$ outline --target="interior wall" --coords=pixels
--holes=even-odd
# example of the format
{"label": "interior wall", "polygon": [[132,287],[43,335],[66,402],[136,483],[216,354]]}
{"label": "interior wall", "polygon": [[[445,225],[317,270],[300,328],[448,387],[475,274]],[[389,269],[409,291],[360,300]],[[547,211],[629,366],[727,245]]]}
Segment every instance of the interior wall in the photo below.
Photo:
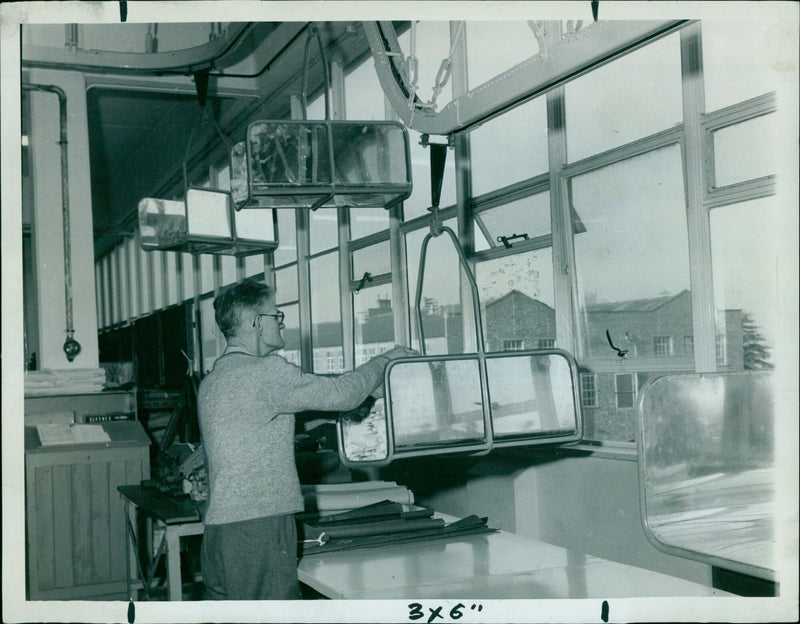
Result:
{"label": "interior wall", "polygon": [[516,450],[505,454],[496,452],[478,461],[465,472],[463,479],[454,480],[439,488],[430,486],[431,470],[404,476],[413,492],[424,492],[418,502],[431,505],[439,511],[461,517],[472,514],[487,517],[490,526],[567,548],[577,552],[652,570],[711,586],[711,566],[661,552],[648,541],[641,522],[639,502],[638,465],[635,456],[619,456],[577,453],[554,455],[553,451]]}
{"label": "interior wall", "polygon": [[84,77],[79,73],[49,70],[30,70],[26,81],[34,84],[59,86],[67,96],[68,186],[70,213],[71,268],[74,337],[81,346],[81,351],[71,363],[67,359],[62,348],[66,338],[66,319],[60,145],[59,101],[55,94],[44,92],[31,92],[31,126],[30,141],[34,218],[32,230],[37,272],[38,323],[40,352],[37,356],[40,368],[60,369],[75,368],[95,368],[99,365],[95,295],[92,218],[87,117]]}

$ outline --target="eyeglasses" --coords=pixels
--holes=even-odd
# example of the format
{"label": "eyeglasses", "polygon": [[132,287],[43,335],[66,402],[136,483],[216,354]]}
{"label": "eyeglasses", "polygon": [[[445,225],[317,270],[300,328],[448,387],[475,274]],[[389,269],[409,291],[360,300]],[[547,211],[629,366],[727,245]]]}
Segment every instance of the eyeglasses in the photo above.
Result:
{"label": "eyeglasses", "polygon": [[253,323],[253,327],[255,327],[259,317],[263,316],[267,316],[274,317],[279,325],[282,325],[285,317],[285,313],[279,310],[277,313],[273,314],[262,313],[258,313],[254,319]]}

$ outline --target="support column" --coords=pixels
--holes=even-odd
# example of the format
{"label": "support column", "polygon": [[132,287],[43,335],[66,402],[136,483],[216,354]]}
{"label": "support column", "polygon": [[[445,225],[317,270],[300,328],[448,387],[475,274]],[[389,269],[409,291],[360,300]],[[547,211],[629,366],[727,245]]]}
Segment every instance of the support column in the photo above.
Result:
{"label": "support column", "polygon": [[67,359],[63,347],[66,337],[66,318],[60,151],[59,102],[56,95],[45,92],[31,92],[31,132],[30,141],[32,162],[34,219],[33,234],[37,273],[38,321],[40,336],[40,352],[37,357],[41,368],[61,369],[74,368],[94,368],[99,366],[97,314],[95,287],[88,126],[84,78],[80,73],[51,70],[30,70],[27,83],[59,86],[67,95],[67,142],[72,294],[74,337],[81,345],[81,351],[71,363]]}

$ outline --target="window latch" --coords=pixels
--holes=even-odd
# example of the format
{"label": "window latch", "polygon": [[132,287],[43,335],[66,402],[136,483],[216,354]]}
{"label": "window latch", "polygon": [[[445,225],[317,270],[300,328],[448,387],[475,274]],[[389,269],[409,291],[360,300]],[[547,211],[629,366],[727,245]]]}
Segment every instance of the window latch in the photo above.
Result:
{"label": "window latch", "polygon": [[367,282],[372,282],[373,279],[371,273],[365,272],[360,281],[358,285],[354,291],[354,294],[358,294],[360,290],[364,287]]}
{"label": "window latch", "polygon": [[512,246],[511,241],[520,239],[524,240],[528,240],[528,233],[519,234],[519,235],[515,233],[510,236],[498,236],[496,240],[503,243],[503,244],[506,249],[510,249]]}

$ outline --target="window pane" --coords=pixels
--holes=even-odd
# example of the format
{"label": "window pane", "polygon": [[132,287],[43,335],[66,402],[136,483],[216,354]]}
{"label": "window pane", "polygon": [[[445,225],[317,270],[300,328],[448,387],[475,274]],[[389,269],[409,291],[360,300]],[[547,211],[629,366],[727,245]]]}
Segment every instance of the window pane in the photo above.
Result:
{"label": "window pane", "polygon": [[[475,215],[476,251],[481,251],[476,241],[482,241],[481,248],[503,246],[502,241],[498,241],[499,236],[511,237],[515,235],[527,234],[530,239],[551,234],[550,201],[549,192],[544,192],[483,211]],[[510,241],[513,246],[515,241]]]}
{"label": "window pane", "polygon": [[460,359],[441,362],[413,362],[396,364],[390,371],[391,405],[396,449],[410,449],[416,446],[426,446],[483,440],[486,435],[480,384],[479,364],[477,359]]}
{"label": "window pane", "polygon": [[[427,355],[434,355],[463,352],[463,334],[459,293],[459,267],[457,254],[448,236],[444,235],[431,239],[427,246],[426,263],[421,303],[423,330],[425,337]],[[429,231],[427,227],[410,233],[406,236],[411,328],[412,341],[414,348],[420,350],[417,329],[415,302],[421,247],[422,241]],[[443,224],[451,228],[456,228],[455,219],[450,219]]]}
{"label": "window pane", "polygon": [[177,275],[176,261],[174,252],[165,253],[165,272],[164,277],[167,284],[167,298],[166,305],[172,305],[178,302]]}
{"label": "window pane", "polygon": [[[144,315],[152,311],[151,300],[151,291],[152,287],[151,272],[152,252],[144,252],[138,244],[137,247],[137,252],[139,256],[140,268],[140,281],[142,297],[140,303],[139,314]],[[106,309],[105,320],[109,320],[108,312]],[[107,285],[104,281],[105,291],[108,294]]]}
{"label": "window pane", "polygon": [[110,305],[110,320],[112,324],[119,321],[119,307],[120,303],[117,294],[118,277],[114,251],[113,250],[106,255],[108,269],[109,281]]}
{"label": "window pane", "polygon": [[230,190],[230,168],[226,161],[226,163],[217,165],[217,177],[216,184],[215,188],[226,190]]}
{"label": "window pane", "polygon": [[285,313],[284,323],[285,327],[282,331],[285,347],[277,352],[290,362],[299,366],[301,365],[300,350],[300,340],[299,311],[298,304],[281,305],[279,309]]}
{"label": "window pane", "polygon": [[561,355],[545,355],[487,358],[486,362],[493,428],[495,438],[519,436],[540,433],[569,433],[576,430],[577,420],[571,384],[572,375],[567,360]]}
{"label": "window pane", "polygon": [[[468,70],[470,88],[474,88],[503,73],[526,59],[539,53],[539,46],[532,30],[526,21],[499,21],[495,22],[479,21],[469,21],[466,23]],[[502,54],[486,53],[490,50],[502,50]]]}
{"label": "window pane", "polygon": [[781,233],[780,208],[776,198],[772,197],[713,209],[710,214],[713,277],[716,313],[718,360],[728,370],[772,368],[772,350],[776,343],[779,305],[778,276],[779,256],[776,243]]}
{"label": "window pane", "polygon": [[389,240],[357,250],[352,253],[352,269],[353,273],[352,278],[359,281],[367,271],[374,277],[383,274],[390,273],[391,269],[390,248]]}
{"label": "window pane", "polygon": [[566,124],[569,162],[573,162],[671,127],[682,121],[681,79],[679,36],[677,32],[629,54],[567,84],[565,88]]}
{"label": "window pane", "polygon": [[391,283],[362,290],[357,294],[353,292],[354,320],[355,318],[354,333],[355,359],[356,365],[360,365],[376,355],[384,352],[394,347],[395,343]]}
{"label": "window pane", "polygon": [[275,271],[276,295],[276,299],[279,304],[283,302],[292,302],[297,301],[299,297],[298,292],[298,272],[297,265],[295,264]]}
{"label": "window pane", "polygon": [[385,120],[385,107],[384,96],[371,56],[366,61],[361,63],[358,67],[345,76],[346,118],[350,120]]}
{"label": "window pane", "polygon": [[154,309],[161,309],[165,306],[164,297],[164,252],[159,251],[147,252],[151,254],[153,274],[153,279],[152,288],[154,296]]}
{"label": "window pane", "polygon": [[95,284],[95,296],[96,312],[98,325],[98,329],[103,329],[105,326],[103,303],[105,296],[101,275],[101,266],[99,262],[95,262],[94,270]]}
{"label": "window pane", "polygon": [[[420,145],[420,133],[409,129],[410,155],[413,185],[412,195],[404,203],[404,220],[407,221],[420,216],[428,214],[428,209],[431,205],[430,164],[430,153],[428,149]],[[448,149],[445,163],[439,207],[444,207],[455,204],[456,200],[455,175],[455,163],[453,151]]]}
{"label": "window pane", "polygon": [[548,172],[547,118],[545,98],[540,97],[493,119],[471,132],[472,185],[474,196],[544,173]]}
{"label": "window pane", "polygon": [[135,237],[126,238],[126,258],[130,271],[130,312],[131,318],[137,317],[140,313],[140,309],[141,305],[139,295],[141,288],[139,285],[142,279],[137,269],[137,249]]}
{"label": "window pane", "polygon": [[274,252],[274,260],[275,266],[280,266],[297,260],[296,227],[296,218],[294,210],[277,210],[278,226],[279,246]]}
{"label": "window pane", "polygon": [[713,133],[714,148],[715,186],[720,187],[738,182],[775,174],[777,169],[775,146],[779,143],[776,130],[777,115],[772,114],[761,116],[750,120],[720,129]]}
{"label": "window pane", "polygon": [[221,286],[225,286],[236,282],[236,262],[234,256],[223,255],[221,258],[221,265],[222,269],[221,274]]}
{"label": "window pane", "polygon": [[201,290],[203,294],[213,291],[214,287],[214,280],[213,257],[207,254],[200,255],[201,279]]}
{"label": "window pane", "polygon": [[[788,23],[784,26],[771,20],[759,20],[752,14],[746,19],[702,20],[703,69],[705,88],[706,111],[710,112],[724,107],[777,89],[781,80],[788,78],[785,63],[792,57],[785,52],[792,48],[791,42],[783,53],[786,58],[781,57],[781,40],[786,41]],[[791,53],[796,59],[796,49]]]}
{"label": "window pane", "polygon": [[342,370],[337,366],[329,370],[328,365],[329,361],[328,352],[342,353],[343,340],[341,322],[341,314],[339,290],[338,253],[334,252],[310,260],[311,313],[312,319],[312,339],[314,354],[314,371],[318,373],[332,372]]}
{"label": "window pane", "polygon": [[194,295],[194,261],[193,263],[194,255],[187,253],[182,253],[182,274],[184,294],[185,299],[192,299]]}
{"label": "window pane", "polygon": [[306,117],[310,120],[321,119],[326,119],[324,94],[321,94],[316,97],[308,104]]}
{"label": "window pane", "polygon": [[374,233],[388,229],[390,222],[389,211],[382,208],[364,208],[362,209],[350,210],[350,239],[355,240]]}
{"label": "window pane", "polygon": [[245,276],[248,277],[261,275],[264,271],[264,254],[255,254],[250,256],[245,256]]}
{"label": "window pane", "polygon": [[552,259],[552,251],[548,248],[477,263],[474,268],[481,298],[485,351],[500,351],[554,347],[556,337]]}
{"label": "window pane", "polygon": [[[632,441],[634,437],[633,395],[619,396],[616,383],[627,383],[614,378],[612,372],[624,367],[628,371],[640,373],[650,370],[693,371],[694,357],[676,348],[667,357],[655,354],[656,337],[669,337],[673,346],[693,334],[687,232],[680,150],[676,145],[572,178],[574,209],[584,227],[574,232],[575,256],[581,303],[582,336],[585,372],[597,372],[597,407],[585,412],[586,438]],[[645,375],[639,374],[638,382],[643,383]]]}
{"label": "window pane", "polygon": [[200,301],[200,318],[202,338],[203,360],[203,370],[205,374],[212,370],[214,362],[222,353],[224,349],[225,342],[224,338],[221,334],[215,321],[213,305],[213,298],[209,297]]}
{"label": "window pane", "polygon": [[114,323],[112,315],[113,307],[113,292],[111,288],[111,269],[109,260],[109,256],[107,253],[101,260],[103,269],[102,273],[103,287],[105,295],[104,300],[104,311],[105,325],[108,326]]}
{"label": "window pane", "polygon": [[328,249],[334,248],[338,246],[338,223],[337,219],[338,211],[334,208],[326,208],[313,211],[309,211],[310,233],[310,253],[315,254]]}

